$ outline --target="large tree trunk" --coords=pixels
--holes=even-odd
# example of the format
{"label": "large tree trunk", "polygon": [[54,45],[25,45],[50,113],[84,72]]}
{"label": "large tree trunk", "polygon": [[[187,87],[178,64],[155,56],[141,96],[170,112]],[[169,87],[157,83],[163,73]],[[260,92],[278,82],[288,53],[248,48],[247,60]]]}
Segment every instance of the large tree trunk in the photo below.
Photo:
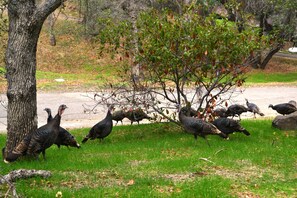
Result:
{"label": "large tree trunk", "polygon": [[9,35],[8,44],[6,52],[6,64],[8,88],[7,91],[8,104],[7,111],[7,137],[5,153],[10,152],[23,137],[29,133],[34,132],[37,128],[37,113],[36,90],[36,79],[35,75],[36,71],[36,52],[38,39],[42,25],[48,15],[61,5],[62,0],[48,0],[40,5],[36,5],[34,0],[10,0],[8,3],[9,29]]}

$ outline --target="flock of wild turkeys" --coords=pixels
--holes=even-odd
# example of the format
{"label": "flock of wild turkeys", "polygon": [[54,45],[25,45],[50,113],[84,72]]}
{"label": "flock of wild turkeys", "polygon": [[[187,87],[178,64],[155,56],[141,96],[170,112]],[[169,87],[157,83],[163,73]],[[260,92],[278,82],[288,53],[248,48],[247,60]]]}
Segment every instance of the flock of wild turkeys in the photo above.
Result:
{"label": "flock of wild turkeys", "polygon": [[[248,136],[250,133],[239,124],[240,116],[241,114],[249,111],[253,113],[255,118],[257,114],[264,116],[257,105],[246,100],[247,107],[238,104],[230,105],[227,109],[219,108],[214,111],[214,115],[216,118],[211,123],[197,117],[198,113],[193,109],[179,106],[178,111],[178,117],[181,124],[187,132],[194,135],[195,139],[199,136],[204,138],[208,135],[218,135],[223,138],[228,138],[229,134],[236,132],[241,132]],[[38,158],[41,152],[45,160],[45,150],[54,144],[58,146],[62,145],[80,148],[80,146],[73,135],[72,135],[66,130],[60,126],[61,116],[67,107],[66,105],[59,105],[58,112],[53,118],[49,108],[44,109],[48,114],[47,124],[40,127],[34,132],[24,137],[22,141],[13,149],[13,151],[4,156],[5,148],[2,149],[5,163],[16,161],[21,156],[29,155]],[[132,123],[137,121],[138,125],[141,120],[146,119],[151,120],[152,118],[147,115],[142,109],[138,108],[134,110],[125,111],[121,110],[113,112],[114,106],[110,104],[105,118],[93,126],[82,141],[83,144],[88,140],[98,139],[102,140],[111,133],[113,126],[113,119],[117,123],[125,118],[129,119]],[[289,101],[291,102],[274,105],[269,105],[269,107],[281,114],[284,115],[290,114],[297,111],[296,102],[294,101]],[[234,120],[233,116],[238,116],[239,120]]]}

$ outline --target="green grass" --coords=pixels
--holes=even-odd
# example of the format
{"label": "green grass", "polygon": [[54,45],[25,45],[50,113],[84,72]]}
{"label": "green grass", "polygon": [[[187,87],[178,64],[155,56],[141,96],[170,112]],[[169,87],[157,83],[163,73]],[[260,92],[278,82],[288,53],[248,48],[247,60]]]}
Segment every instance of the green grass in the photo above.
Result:
{"label": "green grass", "polygon": [[246,83],[248,84],[267,83],[290,83],[297,82],[297,74],[296,72],[290,73],[264,73],[260,71],[256,71],[258,72],[256,73],[249,74],[247,80],[246,78]]}
{"label": "green grass", "polygon": [[[29,169],[43,169],[52,171],[52,177],[46,179],[42,178],[36,178],[24,179],[16,181],[16,187],[19,194],[24,197],[55,197],[57,192],[61,191],[64,197],[196,197],[242,197],[246,196],[253,197],[297,197],[296,187],[297,177],[296,173],[297,155],[296,145],[297,141],[296,131],[281,131],[271,127],[271,120],[243,120],[242,123],[252,134],[248,137],[242,134],[236,134],[230,135],[230,140],[224,140],[217,136],[207,136],[211,147],[207,145],[206,141],[200,138],[196,142],[192,135],[186,134],[177,126],[169,123],[126,126],[116,126],[108,137],[101,142],[97,140],[90,140],[82,145],[81,149],[63,147],[59,149],[54,145],[46,151],[47,159],[38,161],[25,159],[7,165],[0,161],[2,175],[14,170],[22,168]],[[79,141],[88,133],[88,129],[77,129],[71,131]],[[5,145],[5,135],[0,135],[0,145]],[[5,193],[6,188],[2,186],[0,192]]]}

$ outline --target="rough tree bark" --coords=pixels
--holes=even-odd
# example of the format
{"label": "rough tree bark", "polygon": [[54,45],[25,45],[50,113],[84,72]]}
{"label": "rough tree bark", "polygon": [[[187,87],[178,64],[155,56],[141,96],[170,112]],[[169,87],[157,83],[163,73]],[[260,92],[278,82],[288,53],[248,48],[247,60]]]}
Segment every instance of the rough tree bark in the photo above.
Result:
{"label": "rough tree bark", "polygon": [[8,102],[7,113],[7,137],[5,153],[12,151],[16,144],[22,140],[24,136],[36,130],[37,128],[37,115],[36,92],[36,79],[35,75],[36,71],[36,54],[37,44],[41,28],[47,16],[60,6],[63,2],[63,0],[47,0],[38,5],[37,5],[35,0],[10,0],[8,3],[8,9],[9,23],[8,44],[6,52],[6,75],[8,84],[7,93]]}

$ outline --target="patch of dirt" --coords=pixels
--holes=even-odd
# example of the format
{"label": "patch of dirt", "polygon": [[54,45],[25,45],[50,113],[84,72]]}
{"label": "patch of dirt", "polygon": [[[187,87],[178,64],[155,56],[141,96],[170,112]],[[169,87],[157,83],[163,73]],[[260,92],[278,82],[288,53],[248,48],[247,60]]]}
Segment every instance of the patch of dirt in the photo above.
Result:
{"label": "patch of dirt", "polygon": [[59,185],[68,188],[73,188],[77,189],[85,187],[96,188],[102,186],[106,187],[115,186],[129,186],[135,184],[134,180],[125,180],[119,175],[115,172],[109,171],[95,172],[91,172],[75,171],[77,172],[70,171],[66,171],[62,173],[63,175],[67,176],[68,180],[62,180]]}
{"label": "patch of dirt", "polygon": [[238,198],[259,198],[262,196],[257,195],[253,194],[255,193],[249,192],[238,192],[237,194]]}
{"label": "patch of dirt", "polygon": [[130,161],[129,163],[132,167],[136,167],[143,164],[147,163],[149,161],[141,160],[133,160],[135,161]]}
{"label": "patch of dirt", "polygon": [[165,195],[169,196],[173,193],[180,193],[182,190],[180,188],[173,186],[154,186],[154,189],[160,193],[163,194],[167,194]]}
{"label": "patch of dirt", "polygon": [[197,177],[202,177],[208,175],[208,173],[204,172],[200,171],[202,172],[187,173],[173,174],[164,174],[162,177],[166,179],[172,180],[174,182],[182,182],[192,180],[196,178]]}
{"label": "patch of dirt", "polygon": [[264,174],[268,174],[274,178],[280,180],[284,180],[284,176],[279,174],[277,171],[270,169],[267,167],[265,168],[253,165],[250,161],[244,160],[238,160],[240,161],[235,162],[241,166],[242,167],[238,170],[232,169],[228,169],[221,167],[217,166],[213,167],[210,171],[214,174],[227,178],[235,180],[244,180],[248,181],[252,179],[254,180],[258,178],[262,178]]}

